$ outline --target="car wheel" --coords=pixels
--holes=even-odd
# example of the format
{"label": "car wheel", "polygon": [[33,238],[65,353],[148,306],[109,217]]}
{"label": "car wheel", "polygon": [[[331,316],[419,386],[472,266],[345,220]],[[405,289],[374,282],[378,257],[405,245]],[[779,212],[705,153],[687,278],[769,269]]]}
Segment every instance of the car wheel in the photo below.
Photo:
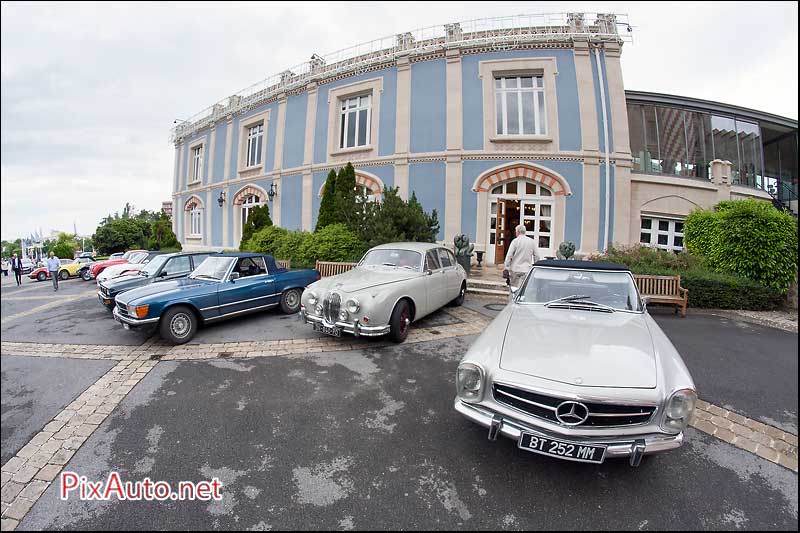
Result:
{"label": "car wheel", "polygon": [[175,344],[183,344],[191,340],[197,331],[198,323],[196,316],[188,307],[182,306],[178,306],[169,309],[161,318],[160,325],[160,333],[161,337]]}
{"label": "car wheel", "polygon": [[47,279],[47,275],[43,272],[41,272],[37,274],[37,280],[40,281],[44,281]]}
{"label": "car wheel", "polygon": [[411,319],[411,311],[409,303],[405,300],[401,300],[395,307],[390,320],[390,338],[397,343],[401,343],[407,338],[410,327]]}
{"label": "car wheel", "polygon": [[81,276],[80,276],[83,281],[90,281],[91,279],[91,274],[89,270],[87,269],[83,271],[82,270]]}
{"label": "car wheel", "polygon": [[300,309],[302,293],[300,289],[291,289],[284,292],[282,295],[280,303],[281,309],[285,314],[292,314],[297,313]]}
{"label": "car wheel", "polygon": [[67,280],[69,277],[69,272],[65,270],[61,271],[58,274],[60,280]]}
{"label": "car wheel", "polygon": [[459,295],[453,300],[450,303],[451,306],[461,306],[465,299],[466,290],[467,290],[466,282],[463,282],[460,289]]}

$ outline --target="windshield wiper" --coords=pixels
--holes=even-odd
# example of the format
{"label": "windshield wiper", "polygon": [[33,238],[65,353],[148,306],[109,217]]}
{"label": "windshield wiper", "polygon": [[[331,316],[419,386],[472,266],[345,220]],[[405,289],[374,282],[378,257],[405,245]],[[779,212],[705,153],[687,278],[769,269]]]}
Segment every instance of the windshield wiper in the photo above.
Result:
{"label": "windshield wiper", "polygon": [[572,295],[550,301],[544,304],[545,307],[549,307],[560,304],[569,303],[574,303],[581,305],[592,306],[607,312],[616,312],[615,308],[607,305],[587,300],[588,295]]}
{"label": "windshield wiper", "polygon": [[396,264],[392,263],[384,262],[386,263],[382,263],[382,266],[387,266],[394,267],[398,266]]}

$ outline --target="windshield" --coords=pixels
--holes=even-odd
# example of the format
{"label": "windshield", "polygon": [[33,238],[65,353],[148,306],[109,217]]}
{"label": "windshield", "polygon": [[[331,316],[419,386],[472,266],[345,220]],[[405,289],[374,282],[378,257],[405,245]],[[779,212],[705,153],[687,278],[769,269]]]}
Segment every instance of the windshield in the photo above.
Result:
{"label": "windshield", "polygon": [[141,275],[152,276],[157,272],[170,256],[166,255],[158,255],[153,258],[140,272]]}
{"label": "windshield", "polygon": [[359,264],[359,266],[383,266],[405,268],[415,271],[420,271],[421,267],[422,255],[418,252],[409,250],[393,249],[374,249],[367,252]]}
{"label": "windshield", "polygon": [[236,258],[232,257],[207,257],[189,276],[189,278],[196,279],[207,279],[222,280],[229,268]]}
{"label": "windshield", "polygon": [[520,290],[517,303],[546,303],[565,298],[564,305],[576,305],[584,300],[620,310],[641,311],[638,293],[632,278],[627,272],[590,271],[551,268],[535,268],[526,283]]}
{"label": "windshield", "polygon": [[134,253],[128,258],[128,262],[132,264],[137,264],[141,263],[147,258],[148,254],[139,252],[140,253]]}

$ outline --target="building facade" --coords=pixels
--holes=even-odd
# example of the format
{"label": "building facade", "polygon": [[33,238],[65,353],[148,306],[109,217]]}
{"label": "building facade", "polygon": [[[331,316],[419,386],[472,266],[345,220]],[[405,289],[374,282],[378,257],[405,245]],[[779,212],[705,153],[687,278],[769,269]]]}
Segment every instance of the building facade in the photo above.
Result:
{"label": "building facade", "polygon": [[[767,188],[788,201],[796,200],[797,122],[717,104],[642,93],[625,93],[620,58],[627,35],[625,19],[616,15],[575,13],[480,20],[419,30],[368,43],[324,58],[319,56],[215,104],[174,128],[173,227],[184,248],[236,249],[250,208],[267,203],[274,223],[289,229],[313,230],[327,173],[352,161],[359,185],[378,200],[385,187],[397,187],[404,198],[414,193],[426,210],[437,209],[441,227],[438,239],[449,244],[457,233],[466,233],[488,262],[502,262],[516,225],[523,223],[546,255],[554,255],[561,241],[572,241],[581,255],[604,249],[610,244],[645,242],[673,250],[682,247],[682,219],[697,206],[709,207],[721,199],[747,197],[773,200]],[[771,121],[781,128],[776,148],[794,142],[792,156],[784,149],[784,166],[772,172],[764,157],[768,152],[762,123]]]}

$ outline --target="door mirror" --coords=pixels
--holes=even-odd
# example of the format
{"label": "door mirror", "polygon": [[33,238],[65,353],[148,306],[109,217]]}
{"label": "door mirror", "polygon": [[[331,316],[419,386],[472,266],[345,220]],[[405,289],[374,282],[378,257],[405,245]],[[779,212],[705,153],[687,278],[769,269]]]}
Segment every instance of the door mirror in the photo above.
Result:
{"label": "door mirror", "polygon": [[645,296],[641,297],[641,304],[643,308],[646,308],[649,303],[650,303],[651,299],[651,297],[649,296]]}
{"label": "door mirror", "polygon": [[425,269],[424,274],[428,276],[431,275],[432,275],[433,271],[429,269]]}
{"label": "door mirror", "polygon": [[238,272],[232,272],[229,277],[229,281],[232,282],[236,282],[234,281],[240,278],[240,273]]}
{"label": "door mirror", "polygon": [[516,296],[520,288],[521,287],[517,287],[511,286],[510,288],[512,296]]}
{"label": "door mirror", "polygon": [[163,270],[159,275],[160,278],[166,277],[168,274],[166,270]]}

